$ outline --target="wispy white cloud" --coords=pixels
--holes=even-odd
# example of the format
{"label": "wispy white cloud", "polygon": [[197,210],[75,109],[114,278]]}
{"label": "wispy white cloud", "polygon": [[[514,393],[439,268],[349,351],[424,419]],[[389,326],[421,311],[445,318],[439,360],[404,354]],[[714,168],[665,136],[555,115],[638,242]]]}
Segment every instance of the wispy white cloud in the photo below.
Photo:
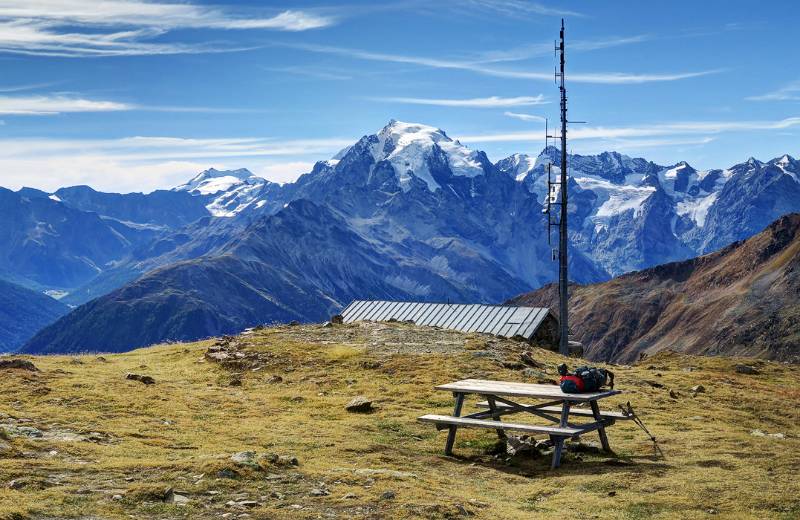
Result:
{"label": "wispy white cloud", "polygon": [[49,82],[47,83],[42,83],[28,84],[18,85],[0,86],[0,93],[6,93],[21,92],[26,91],[35,90],[52,86],[56,84],[56,82]]}
{"label": "wispy white cloud", "polygon": [[438,106],[480,108],[496,108],[520,106],[540,105],[548,103],[542,94],[535,96],[503,97],[493,96],[482,98],[460,99],[444,99],[401,97],[389,97],[367,98],[375,101]]}
{"label": "wispy white cloud", "polygon": [[777,90],[761,95],[747,97],[744,99],[751,101],[800,101],[800,80],[785,85]]}
{"label": "wispy white cloud", "polygon": [[[281,43],[277,45],[318,53],[334,55],[363,60],[391,63],[411,64],[440,69],[464,70],[488,76],[513,79],[553,81],[553,72],[536,72],[519,70],[501,69],[490,67],[479,61],[465,61],[441,58],[433,58],[374,52],[365,50],[313,44],[297,44]],[[569,81],[584,83],[615,84],[634,84],[682,80],[721,72],[722,68],[704,71],[673,73],[629,73],[613,72],[591,73],[575,73],[569,75]]]}
{"label": "wispy white cloud", "polygon": [[[768,130],[780,130],[800,126],[800,117],[792,117],[773,121],[702,121],[667,123],[622,127],[585,127],[569,129],[570,140],[595,139],[616,139],[679,135],[708,134],[717,134],[731,132]],[[507,142],[541,140],[541,132],[502,132],[488,134],[463,136],[459,137],[460,142],[469,143]]]}
{"label": "wispy white cloud", "polygon": [[[493,63],[519,61],[546,56],[552,56],[554,51],[553,42],[535,44],[529,44],[505,50],[497,50],[482,52],[473,62],[478,63]],[[643,42],[652,38],[648,35],[638,35],[629,37],[615,37],[593,40],[582,40],[570,42],[569,47],[570,52],[592,51]]]}
{"label": "wispy white cloud", "polygon": [[504,15],[518,17],[522,14],[530,15],[531,14],[547,16],[555,16],[564,17],[568,16],[579,17],[584,16],[580,13],[564,9],[549,6],[536,2],[521,0],[465,0],[462,5],[482,8],[498,12]]}
{"label": "wispy white cloud", "polygon": [[19,116],[38,116],[85,112],[113,112],[134,110],[156,112],[182,112],[225,113],[252,112],[260,110],[233,108],[199,107],[181,106],[149,106],[106,100],[95,100],[73,95],[47,93],[42,95],[12,96],[0,95],[0,114]]}
{"label": "wispy white cloud", "polygon": [[309,77],[317,79],[339,81],[352,79],[352,76],[347,75],[335,70],[333,71],[323,69],[311,66],[288,66],[284,67],[260,67],[264,70],[271,72]]}
{"label": "wispy white cloud", "polygon": [[65,57],[136,55],[234,51],[243,49],[219,44],[193,44],[153,42],[152,39],[173,30],[184,29],[209,29],[230,30],[263,29],[295,32],[326,27],[336,23],[336,18],[306,10],[287,10],[267,16],[255,16],[187,3],[174,3],[137,0],[104,0],[101,5],[91,0],[0,0],[0,52]]}
{"label": "wispy white cloud", "polygon": [[506,111],[504,114],[505,116],[527,122],[545,122],[546,118],[536,115]]}
{"label": "wispy white cloud", "polygon": [[110,101],[101,101],[61,96],[0,96],[0,114],[7,115],[53,115],[62,113],[81,112],[103,112],[131,110],[132,106],[127,104]]}
{"label": "wispy white cloud", "polygon": [[345,146],[353,143],[356,138],[345,138],[285,140],[259,137],[231,138],[186,138],[140,136],[116,139],[54,139],[48,138],[0,139],[0,171],[4,171],[1,185],[14,189],[24,186],[31,186],[51,191],[63,186],[86,184],[107,191],[149,191],[160,188],[169,188],[184,182],[198,172],[211,166],[222,169],[246,167],[273,180],[284,182],[310,170],[303,167],[319,159],[329,157]]}

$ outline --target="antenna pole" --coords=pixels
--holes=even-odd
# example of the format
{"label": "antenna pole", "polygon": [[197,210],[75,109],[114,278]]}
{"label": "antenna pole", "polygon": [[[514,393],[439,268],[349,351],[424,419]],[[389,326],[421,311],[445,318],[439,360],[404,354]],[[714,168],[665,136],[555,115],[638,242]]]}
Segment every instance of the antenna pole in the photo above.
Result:
{"label": "antenna pole", "polygon": [[560,196],[561,194],[559,233],[559,307],[560,335],[559,352],[563,355],[569,355],[568,296],[567,212],[567,100],[565,84],[565,47],[564,38],[565,34],[564,23],[562,18],[560,34],[559,52],[560,56],[560,74],[556,74],[560,80],[560,84],[561,140]]}

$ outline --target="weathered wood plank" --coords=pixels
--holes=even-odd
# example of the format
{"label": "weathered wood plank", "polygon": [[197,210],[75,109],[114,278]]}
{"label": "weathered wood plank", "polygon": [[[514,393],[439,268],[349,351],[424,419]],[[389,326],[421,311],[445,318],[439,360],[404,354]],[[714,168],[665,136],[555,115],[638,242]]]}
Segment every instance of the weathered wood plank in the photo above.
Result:
{"label": "weathered wood plank", "polygon": [[591,401],[619,394],[620,390],[610,390],[588,393],[564,393],[557,385],[550,385],[497,381],[468,379],[437,386],[436,389],[445,391],[471,393],[490,395],[503,395],[521,397],[546,398],[554,398],[578,402]]}
{"label": "weathered wood plank", "polygon": [[[600,410],[600,416],[603,418],[613,418],[619,420],[628,420],[632,419],[632,416],[628,416],[620,412],[608,411],[604,411]],[[571,408],[570,413],[572,415],[587,417],[594,417],[592,409]],[[562,410],[561,406],[548,406],[536,408],[544,412],[558,413]],[[478,402],[476,406],[480,408],[490,408],[488,401]],[[496,403],[496,407],[501,410],[511,407],[503,403]]]}
{"label": "weathered wood plank", "polygon": [[[492,429],[498,429],[498,422],[493,420],[472,419],[464,417],[456,417],[444,415],[427,414],[418,418],[418,421],[437,424],[443,424],[464,427],[468,427]],[[581,434],[585,431],[577,428],[550,426],[544,426],[503,422],[502,429],[534,433],[541,433],[564,437],[570,437]]]}

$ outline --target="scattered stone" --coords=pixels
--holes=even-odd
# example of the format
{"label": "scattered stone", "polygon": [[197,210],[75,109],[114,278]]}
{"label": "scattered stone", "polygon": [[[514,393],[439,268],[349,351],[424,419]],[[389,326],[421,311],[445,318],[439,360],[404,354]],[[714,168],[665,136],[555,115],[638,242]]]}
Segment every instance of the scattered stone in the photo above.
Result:
{"label": "scattered stone", "polygon": [[779,439],[785,439],[785,433],[767,433],[759,429],[755,429],[750,432],[751,436],[764,437],[769,437]]}
{"label": "scattered stone", "polygon": [[103,356],[98,356],[94,359],[97,361],[102,362],[107,362],[107,359]]}
{"label": "scattered stone", "polygon": [[250,467],[256,469],[260,469],[260,465],[258,463],[256,459],[257,455],[255,451],[244,451],[233,454],[229,459],[236,464],[242,466]]}
{"label": "scattered stone", "polygon": [[155,380],[150,376],[132,373],[127,373],[125,379],[138,381],[146,385],[150,385],[155,383]]}
{"label": "scattered stone", "polygon": [[706,390],[705,389],[703,385],[697,385],[693,387],[692,386],[691,391],[696,394],[701,393],[705,393]]}
{"label": "scattered stone", "polygon": [[520,354],[520,358],[523,363],[530,366],[535,368],[544,369],[545,365],[537,361],[533,357],[533,353],[530,351],[525,351]]}
{"label": "scattered stone", "polygon": [[381,367],[382,366],[381,362],[374,360],[365,360],[360,363],[360,367],[366,369],[376,369]]}
{"label": "scattered stone", "polygon": [[676,399],[679,397],[679,393],[671,389],[670,388],[669,394],[671,399]]}
{"label": "scattered stone", "polygon": [[292,327],[301,325],[300,324],[300,322],[296,320],[293,320],[288,323],[288,326]]}
{"label": "scattered stone", "polygon": [[661,383],[660,383],[653,381],[646,380],[645,383],[649,385],[654,388],[662,388],[665,386]]}
{"label": "scattered stone", "polygon": [[350,401],[345,407],[348,412],[359,413],[368,413],[373,411],[372,401],[363,396],[357,396]]}
{"label": "scattered stone", "polygon": [[343,317],[341,314],[337,314],[330,317],[330,323],[335,325],[342,324],[343,324]]}
{"label": "scattered stone", "polygon": [[323,323],[322,327],[325,328],[329,328],[333,326],[331,322],[327,321]]}
{"label": "scattered stone", "polygon": [[283,378],[279,375],[272,375],[272,376],[268,378],[266,382],[270,384],[274,384],[283,382]]}
{"label": "scattered stone", "polygon": [[490,504],[480,501],[476,499],[471,499],[470,498],[469,503],[474,506],[483,509],[487,508],[491,505]]}
{"label": "scattered stone", "polygon": [[117,501],[119,501],[123,500],[123,496],[120,494],[116,494],[112,496],[112,500]]}
{"label": "scattered stone", "polygon": [[0,359],[0,369],[18,369],[32,371],[38,371],[38,368],[30,361],[23,359],[13,358],[15,359]]}
{"label": "scattered stone", "polygon": [[239,474],[235,471],[228,468],[224,468],[218,471],[217,472],[217,477],[220,478],[230,479],[234,479],[238,478]]}
{"label": "scattered stone", "polygon": [[608,496],[611,497],[613,497],[617,495],[616,491],[610,491],[609,493],[608,491]]}
{"label": "scattered stone", "polygon": [[183,495],[175,493],[173,493],[171,498],[171,502],[178,505],[184,505],[190,503],[191,501],[189,498]]}
{"label": "scattered stone", "polygon": [[330,492],[325,489],[321,488],[315,488],[311,490],[309,494],[312,496],[316,496],[317,497],[322,496],[326,496],[330,495]]}
{"label": "scattered stone", "polygon": [[242,380],[240,376],[238,375],[234,375],[230,380],[228,384],[228,386],[237,387],[242,386]]}
{"label": "scattered stone", "polygon": [[755,367],[748,365],[740,365],[742,364],[734,366],[737,373],[743,374],[756,375],[760,373]]}
{"label": "scattered stone", "polygon": [[354,499],[358,498],[358,495],[354,493],[351,492],[346,494],[343,497],[343,499]]}
{"label": "scattered stone", "polygon": [[387,490],[381,495],[381,499],[386,500],[392,500],[396,498],[396,492],[392,490]]}
{"label": "scattered stone", "polygon": [[13,490],[17,490],[22,489],[29,483],[26,479],[22,478],[23,479],[15,479],[8,482],[7,487],[8,488]]}
{"label": "scattered stone", "polygon": [[506,440],[506,453],[512,456],[525,455],[523,454],[536,455],[538,454],[535,445],[535,441],[536,440],[526,435],[521,436],[509,436]]}

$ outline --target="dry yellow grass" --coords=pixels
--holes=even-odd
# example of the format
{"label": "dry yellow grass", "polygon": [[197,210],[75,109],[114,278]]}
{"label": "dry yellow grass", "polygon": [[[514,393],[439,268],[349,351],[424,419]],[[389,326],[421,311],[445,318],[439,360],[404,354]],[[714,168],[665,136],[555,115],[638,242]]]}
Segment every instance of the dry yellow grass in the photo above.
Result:
{"label": "dry yellow grass", "polygon": [[[634,367],[614,367],[622,396],[605,407],[630,400],[659,440],[666,458],[656,458],[650,441],[630,422],[617,423],[608,432],[616,457],[593,452],[568,454],[561,470],[549,471],[549,459],[508,459],[490,454],[496,439],[492,431],[460,430],[453,458],[443,457],[444,434],[414,420],[424,413],[450,413],[452,396],[433,390],[434,385],[466,377],[527,380],[520,370],[502,367],[501,360],[518,361],[519,343],[482,336],[421,329],[401,324],[362,324],[325,328],[313,326],[269,328],[241,339],[242,348],[262,354],[261,369],[243,371],[240,386],[228,386],[236,374],[202,358],[212,341],[154,347],[118,355],[32,358],[41,372],[2,371],[0,385],[0,425],[31,426],[44,432],[39,440],[13,433],[0,443],[0,518],[212,518],[245,512],[252,518],[494,518],[800,518],[800,394],[795,366],[753,361],[661,354]],[[298,467],[262,462],[263,469],[247,469],[230,462],[231,454],[247,450],[298,457]],[[376,399],[376,412],[352,415],[343,406],[357,394]],[[552,378],[560,356],[538,349],[535,357],[546,365]],[[178,505],[162,500],[168,486],[189,499],[188,505]],[[128,371],[154,376],[153,386],[124,379]],[[732,367],[738,363],[757,364],[760,375],[737,374]],[[254,500],[254,507],[228,506],[228,501]],[[752,435],[755,430],[785,434],[785,438]],[[702,383],[707,391],[693,397],[689,388]],[[680,395],[671,400],[669,389]]]}

